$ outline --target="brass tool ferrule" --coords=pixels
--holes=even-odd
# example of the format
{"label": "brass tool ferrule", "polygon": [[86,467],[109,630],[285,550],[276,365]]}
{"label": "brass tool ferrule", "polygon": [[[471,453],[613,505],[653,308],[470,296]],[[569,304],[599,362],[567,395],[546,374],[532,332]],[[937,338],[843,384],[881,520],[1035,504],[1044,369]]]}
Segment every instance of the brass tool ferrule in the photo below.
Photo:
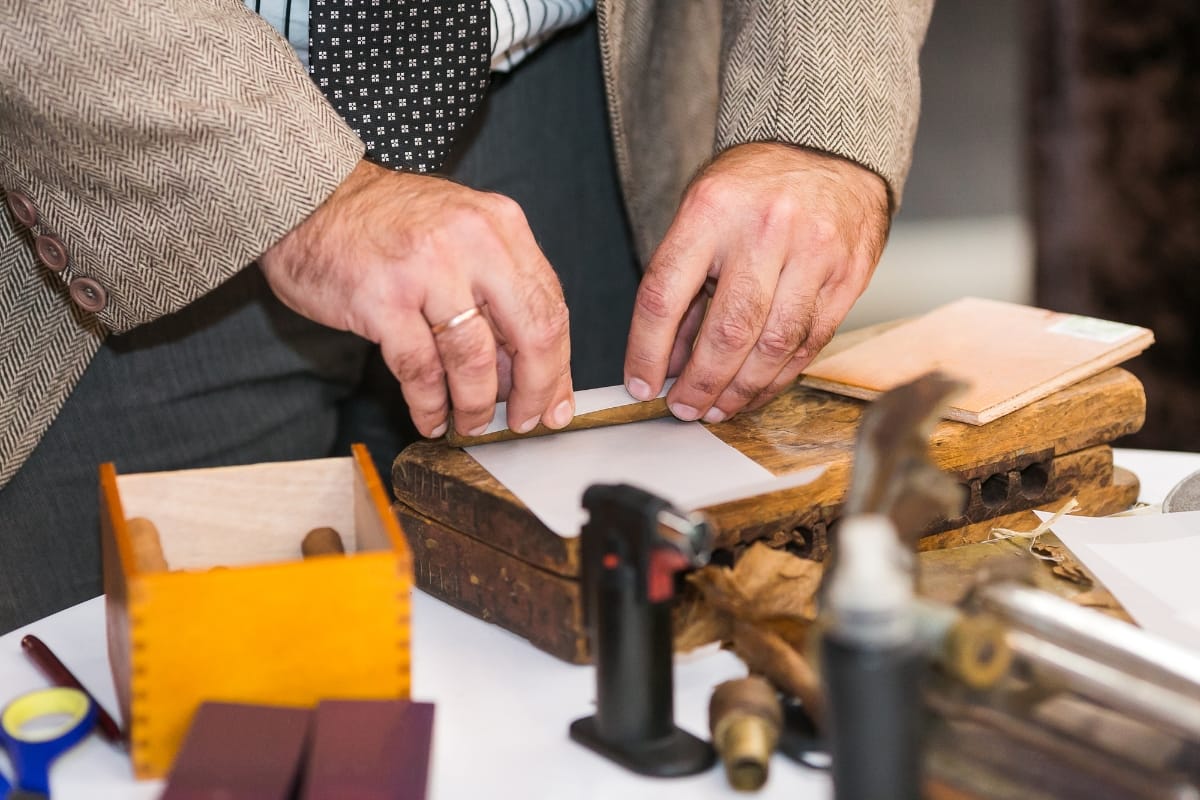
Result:
{"label": "brass tool ferrule", "polygon": [[754,791],[762,787],[768,777],[770,757],[775,748],[782,725],[782,710],[775,690],[764,678],[752,676],[722,683],[715,690],[710,703],[710,726],[714,746],[723,762],[730,786],[741,791]]}

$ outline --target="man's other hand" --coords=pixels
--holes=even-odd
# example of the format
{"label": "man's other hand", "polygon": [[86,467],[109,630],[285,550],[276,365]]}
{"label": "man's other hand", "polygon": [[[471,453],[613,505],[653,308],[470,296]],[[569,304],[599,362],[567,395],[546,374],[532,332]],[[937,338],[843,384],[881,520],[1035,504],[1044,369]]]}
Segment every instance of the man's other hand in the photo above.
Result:
{"label": "man's other hand", "polygon": [[[557,277],[536,243],[519,205],[502,195],[475,191],[438,177],[395,172],[362,161],[321,207],[262,256],[259,264],[275,294],[292,309],[317,322],[354,333],[379,344],[388,366],[399,381],[416,428],[425,436],[439,436],[446,431],[451,411],[457,432],[478,433],[492,420],[499,387],[512,385],[507,397],[509,426],[522,433],[540,422],[557,429],[570,422],[574,407],[570,370],[568,314]],[[443,324],[476,307],[484,309],[447,328]]]}
{"label": "man's other hand", "polygon": [[867,285],[885,243],[889,224],[888,198],[884,180],[865,168],[841,159],[785,144],[755,143],[736,146],[717,157],[690,185],[672,225],[651,260],[638,291],[625,361],[625,386],[641,400],[656,395],[668,374],[680,375],[667,397],[671,410],[679,419],[718,422],[744,409],[759,408],[793,381],[828,341]]}

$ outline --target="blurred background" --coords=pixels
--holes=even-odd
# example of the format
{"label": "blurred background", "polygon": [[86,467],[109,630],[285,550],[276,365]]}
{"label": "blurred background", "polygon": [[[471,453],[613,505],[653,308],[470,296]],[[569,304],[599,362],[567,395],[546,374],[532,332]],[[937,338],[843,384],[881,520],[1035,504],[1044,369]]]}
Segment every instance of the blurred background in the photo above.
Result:
{"label": "blurred background", "polygon": [[921,62],[923,103],[912,171],[887,249],[871,285],[848,318],[844,329],[920,313],[963,295],[989,297],[1146,326],[1155,331],[1156,345],[1127,365],[1147,387],[1148,412],[1142,432],[1117,442],[1123,446],[1200,451],[1200,4],[1190,0],[1087,0],[937,0]]}
{"label": "blurred background", "polygon": [[1024,100],[1021,95],[1027,75],[1022,56],[1022,0],[937,0],[921,58],[922,106],[913,163],[903,201],[882,260],[869,288],[846,319],[848,328],[923,312],[966,294],[1027,303],[1033,300],[1033,250],[1023,165]]}

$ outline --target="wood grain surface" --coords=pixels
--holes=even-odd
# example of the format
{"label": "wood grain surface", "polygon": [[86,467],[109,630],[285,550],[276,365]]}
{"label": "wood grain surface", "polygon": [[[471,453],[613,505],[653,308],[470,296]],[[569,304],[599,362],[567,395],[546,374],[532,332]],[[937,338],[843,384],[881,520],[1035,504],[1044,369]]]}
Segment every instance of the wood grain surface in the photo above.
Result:
{"label": "wood grain surface", "polygon": [[[396,511],[409,539],[415,567],[414,580],[424,591],[475,617],[497,624],[523,637],[542,650],[568,662],[582,664],[591,659],[585,626],[583,594],[578,576],[569,577],[541,569],[513,555],[397,504]],[[1019,560],[1027,565],[1033,561],[1018,542],[1000,543],[993,549],[984,544],[995,525],[1029,531],[1039,523],[1030,509],[954,529],[922,541],[922,569],[932,594],[940,599],[960,599],[989,553],[1001,555],[1005,566]],[[1118,468],[1116,482],[1078,494],[1082,507],[1087,513],[1102,514],[1128,507],[1136,498],[1139,484],[1132,474]],[[1065,587],[1058,593],[1068,595],[1079,587]],[[1046,505],[1046,510],[1056,510],[1061,500]],[[940,549],[925,548],[925,541],[940,545]],[[1044,582],[1055,582],[1048,575]]]}
{"label": "wood grain surface", "polygon": [[[944,520],[942,531],[1040,505],[1062,496],[1083,480],[1098,484],[1111,480],[1111,463],[1093,462],[1091,478],[1079,474],[1061,488],[1056,484],[1055,458],[1109,442],[1140,428],[1146,400],[1140,383],[1128,371],[1112,369],[1039,400],[984,427],[942,420],[929,438],[931,458],[938,466],[958,475],[969,488],[971,499],[960,518]],[[732,547],[762,538],[808,550],[837,515],[849,481],[855,437],[865,402],[795,385],[763,409],[708,427],[711,432],[776,474],[814,466],[825,466],[825,475],[805,486],[704,509],[717,532],[718,547]],[[413,511],[541,569],[572,578],[579,574],[578,539],[562,537],[547,529],[524,505],[465,452],[440,441],[418,442],[399,454],[392,468],[398,511]],[[1038,490],[1038,474],[1044,474],[1044,486]]]}
{"label": "wood grain surface", "polygon": [[[560,658],[580,664],[588,659],[581,592],[579,540],[555,535],[464,451],[442,442],[422,442],[405,449],[393,463],[394,509],[410,540],[416,582],[424,590],[473,615],[505,627]],[[985,541],[994,526],[1014,527],[1030,522],[1032,508],[1056,509],[1067,497],[1076,496],[1095,513],[1110,513],[1135,501],[1138,487],[1135,475],[1113,468],[1110,442],[1141,427],[1146,401],[1140,382],[1125,370],[1112,369],[1054,393],[983,427],[945,420],[936,426],[929,441],[930,457],[938,466],[956,475],[965,488],[962,513],[932,524],[921,543],[924,550]],[[824,557],[829,530],[837,521],[850,479],[855,438],[866,402],[796,385],[763,409],[708,427],[714,434],[776,474],[823,464],[826,473],[809,485],[703,509],[716,531],[716,545],[731,559],[756,540],[810,558]]]}
{"label": "wood grain surface", "polygon": [[800,381],[806,385],[868,400],[935,369],[966,383],[965,391],[953,398],[944,417],[977,425],[992,421],[1040,397],[1129,360],[1153,343],[1153,333],[1148,329],[1000,301],[969,297],[961,298],[834,353],[824,351],[806,370]]}

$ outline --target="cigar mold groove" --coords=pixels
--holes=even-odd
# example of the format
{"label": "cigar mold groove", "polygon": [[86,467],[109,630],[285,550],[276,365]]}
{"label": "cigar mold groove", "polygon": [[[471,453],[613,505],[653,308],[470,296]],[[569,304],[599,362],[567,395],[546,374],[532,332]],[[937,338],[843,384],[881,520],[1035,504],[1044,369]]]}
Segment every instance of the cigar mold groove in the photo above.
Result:
{"label": "cigar mold groove", "polygon": [[1057,476],[1052,450],[1028,455],[1003,468],[991,465],[957,473],[964,490],[965,499],[960,519],[950,521],[957,524],[978,522],[1003,514],[1023,510],[1071,492],[1070,486],[1060,485],[1070,482],[1071,475]]}
{"label": "cigar mold groove", "polygon": [[986,508],[993,510],[1002,506],[1008,501],[1010,493],[1008,474],[1000,473],[988,477],[979,484],[979,494],[981,502]]}
{"label": "cigar mold groove", "polygon": [[1050,474],[1049,464],[1038,462],[1019,470],[1019,484],[1021,495],[1029,499],[1038,499],[1044,494],[1049,484]]}

